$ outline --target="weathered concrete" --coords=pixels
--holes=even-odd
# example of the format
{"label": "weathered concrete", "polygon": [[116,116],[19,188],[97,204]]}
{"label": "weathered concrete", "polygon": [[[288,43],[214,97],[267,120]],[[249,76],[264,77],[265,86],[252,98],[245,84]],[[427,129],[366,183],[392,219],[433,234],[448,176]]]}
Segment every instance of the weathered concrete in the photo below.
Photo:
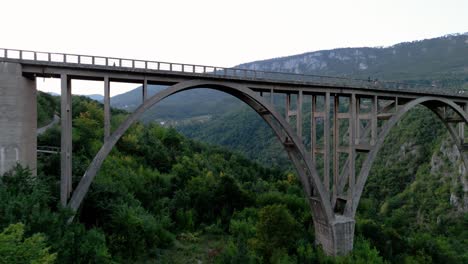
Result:
{"label": "weathered concrete", "polygon": [[66,206],[67,202],[72,190],[72,105],[71,80],[66,74],[62,74],[61,79],[61,196],[61,205]]}
{"label": "weathered concrete", "polygon": [[322,248],[326,254],[335,256],[338,255],[345,255],[353,249],[354,235],[354,229],[355,223],[354,219],[340,215],[335,215],[335,220],[330,224],[314,220],[314,227],[315,231],[316,243],[320,244]]}
{"label": "weathered concrete", "polygon": [[35,80],[31,80],[23,77],[21,63],[0,62],[0,161],[0,175],[11,169],[17,162],[32,169],[34,176],[36,173],[36,138],[37,120],[36,122],[37,110],[36,91]]}

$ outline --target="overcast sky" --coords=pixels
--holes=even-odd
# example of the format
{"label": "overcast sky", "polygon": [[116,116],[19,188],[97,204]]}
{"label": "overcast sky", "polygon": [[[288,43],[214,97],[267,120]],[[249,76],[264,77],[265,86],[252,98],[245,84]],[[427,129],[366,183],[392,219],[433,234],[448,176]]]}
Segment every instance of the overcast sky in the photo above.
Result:
{"label": "overcast sky", "polygon": [[[241,63],[319,50],[343,47],[388,46],[401,42],[436,37],[452,33],[468,32],[468,0],[277,0],[235,0],[231,1],[215,0],[154,0],[150,1],[136,0],[129,1],[81,0],[75,1],[57,0],[5,0],[0,3],[0,47],[119,57],[231,67]],[[102,93],[102,83],[73,82],[73,93],[81,94]],[[51,80],[38,81],[38,89],[59,92],[59,83]],[[112,96],[136,86],[112,83]]]}

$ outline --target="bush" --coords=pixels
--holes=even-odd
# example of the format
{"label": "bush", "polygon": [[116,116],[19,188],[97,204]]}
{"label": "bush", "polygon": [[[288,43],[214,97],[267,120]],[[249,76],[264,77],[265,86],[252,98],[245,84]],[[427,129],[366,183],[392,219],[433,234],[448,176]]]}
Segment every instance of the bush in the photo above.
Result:
{"label": "bush", "polygon": [[271,206],[267,206],[261,209],[259,213],[259,218],[256,227],[256,236],[253,243],[255,247],[263,257],[264,260],[270,260],[274,252],[281,249],[288,251],[296,248],[296,243],[298,239],[299,232],[299,228],[298,224],[288,211],[284,205],[272,205]]}
{"label": "bush", "polygon": [[0,263],[8,264],[12,263],[19,264],[39,263],[43,264],[54,263],[56,258],[56,253],[50,253],[45,241],[46,239],[43,234],[35,234],[30,237],[24,238],[24,225],[20,223],[9,225],[0,235]]}

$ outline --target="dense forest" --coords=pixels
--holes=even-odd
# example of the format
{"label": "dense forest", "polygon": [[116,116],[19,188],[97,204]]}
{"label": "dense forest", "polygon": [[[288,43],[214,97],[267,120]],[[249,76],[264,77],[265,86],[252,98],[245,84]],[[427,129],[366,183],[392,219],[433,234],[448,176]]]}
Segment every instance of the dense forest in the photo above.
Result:
{"label": "dense forest", "polygon": [[[0,179],[0,229],[0,259],[5,263],[131,263],[384,263],[464,263],[468,262],[467,239],[468,214],[458,212],[449,202],[452,180],[442,175],[453,173],[452,167],[444,165],[432,173],[427,160],[430,155],[415,157],[412,164],[395,161],[398,166],[385,166],[384,158],[376,165],[367,185],[365,196],[361,202],[357,219],[355,249],[349,256],[335,258],[327,257],[314,243],[313,223],[309,209],[294,171],[267,168],[225,149],[200,143],[183,137],[173,129],[164,128],[152,123],[137,123],[125,134],[104,164],[74,222],[66,224],[72,212],[59,206],[59,155],[39,156],[38,177],[32,177],[28,169],[18,167]],[[103,113],[101,104],[83,97],[73,97],[73,140],[74,148],[73,171],[75,185],[102,143],[103,133]],[[428,127],[425,131],[411,129],[416,120],[433,123],[433,117],[421,110],[402,122],[401,127],[408,127],[407,133],[420,133],[419,141],[427,142],[443,134],[442,126]],[[59,99],[40,92],[39,97],[39,116],[46,115],[58,110]],[[60,145],[60,130],[56,126],[38,138],[38,145]],[[117,126],[128,113],[121,110],[113,110],[113,128]],[[429,154],[432,150],[432,144],[422,144]],[[440,139],[436,146],[443,150]],[[449,159],[441,153],[441,159]]]}
{"label": "dense forest", "polygon": [[[313,223],[309,207],[287,155],[266,124],[255,112],[229,97],[210,91],[208,103],[200,104],[199,100],[207,95],[205,91],[193,91],[163,102],[127,131],[105,161],[74,221],[67,224],[73,213],[59,204],[60,155],[39,154],[37,176],[33,176],[28,168],[17,167],[0,178],[0,263],[408,263],[468,263],[468,191],[465,168],[444,127],[430,111],[421,107],[410,111],[399,124],[392,129],[371,171],[357,212],[354,250],[347,256],[334,258],[326,256],[315,242]],[[317,52],[241,65],[246,68],[283,71],[408,80],[450,88],[468,89],[466,74],[467,35],[459,35],[395,45],[387,48],[352,48]],[[103,142],[103,105],[86,97],[73,96],[73,182],[75,187]],[[112,126],[114,130],[126,118],[141,94],[138,89],[129,94],[113,98],[113,105],[125,110],[112,109]],[[38,125],[47,125],[60,110],[59,97],[38,93]],[[60,146],[60,129],[57,124],[38,137],[38,145]],[[209,119],[181,124],[179,119],[209,115]],[[159,122],[173,118],[176,128],[159,126]],[[187,96],[191,98],[184,107],[173,110]]]}

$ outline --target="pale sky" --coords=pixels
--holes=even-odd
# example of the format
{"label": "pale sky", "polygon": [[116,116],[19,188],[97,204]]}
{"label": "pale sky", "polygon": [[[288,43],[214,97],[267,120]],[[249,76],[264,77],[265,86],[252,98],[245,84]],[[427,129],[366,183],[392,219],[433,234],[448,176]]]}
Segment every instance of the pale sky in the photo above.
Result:
{"label": "pale sky", "polygon": [[[318,50],[344,47],[389,46],[400,42],[431,38],[453,33],[468,32],[468,0],[291,0],[287,1],[271,0],[175,0],[153,1],[85,0],[74,1],[62,0],[2,0],[0,4],[0,47],[7,48],[106,56],[209,65],[228,67],[251,61],[291,55]],[[80,94],[102,93],[102,83],[73,82],[73,93]],[[51,80],[38,81],[39,90],[59,92],[59,82]],[[114,95],[135,87],[135,85],[113,83],[110,94]]]}

